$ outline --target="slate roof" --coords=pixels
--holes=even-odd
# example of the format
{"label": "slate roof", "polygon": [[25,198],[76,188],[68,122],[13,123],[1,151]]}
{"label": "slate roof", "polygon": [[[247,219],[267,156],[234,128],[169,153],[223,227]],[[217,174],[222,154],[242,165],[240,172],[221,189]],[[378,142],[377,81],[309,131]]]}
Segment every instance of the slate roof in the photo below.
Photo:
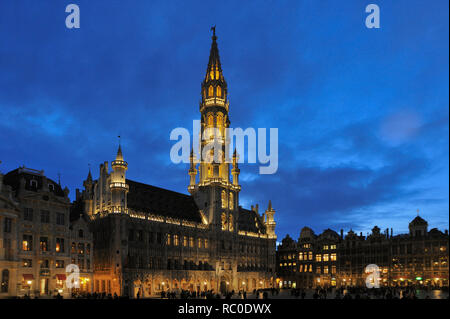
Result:
{"label": "slate roof", "polygon": [[256,212],[239,207],[238,228],[238,230],[243,231],[253,232],[256,233],[261,232],[259,233],[265,234],[266,233],[266,229],[262,222],[261,221],[258,214]]}
{"label": "slate roof", "polygon": [[419,216],[415,217],[411,222],[410,225],[428,225],[428,224],[424,219]]}
{"label": "slate roof", "polygon": [[129,208],[136,211],[145,212],[157,215],[186,220],[201,223],[202,220],[200,212],[192,196],[141,183],[126,179],[126,182],[129,186],[129,191],[127,199]]}
{"label": "slate roof", "polygon": [[[44,176],[41,171],[37,171],[25,168],[18,168],[4,175],[3,184],[11,186],[16,195],[18,190],[20,187],[20,181],[22,177],[25,179],[25,189],[29,191],[33,191],[37,192],[43,189],[43,182]],[[64,197],[64,192],[59,184],[52,180],[47,177],[47,183],[54,185],[54,189],[49,191],[53,193],[57,196]],[[32,180],[37,180],[37,186],[32,186],[30,182]]]}

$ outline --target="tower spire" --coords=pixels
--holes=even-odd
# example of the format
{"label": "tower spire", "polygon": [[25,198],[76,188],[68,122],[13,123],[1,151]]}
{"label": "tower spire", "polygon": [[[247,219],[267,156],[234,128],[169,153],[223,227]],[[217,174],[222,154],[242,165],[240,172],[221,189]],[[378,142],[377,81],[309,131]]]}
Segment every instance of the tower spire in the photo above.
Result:
{"label": "tower spire", "polygon": [[119,140],[119,144],[117,153],[116,157],[116,161],[122,161],[124,160],[121,148],[121,137],[120,135],[118,136]]}

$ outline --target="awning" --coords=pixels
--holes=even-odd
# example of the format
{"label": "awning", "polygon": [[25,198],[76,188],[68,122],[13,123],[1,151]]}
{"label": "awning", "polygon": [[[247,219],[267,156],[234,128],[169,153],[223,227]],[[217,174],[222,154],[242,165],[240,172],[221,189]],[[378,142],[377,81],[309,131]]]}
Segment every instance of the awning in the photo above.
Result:
{"label": "awning", "polygon": [[66,280],[66,275],[64,274],[56,274],[57,280],[62,280],[60,281],[65,280]]}
{"label": "awning", "polygon": [[30,280],[34,280],[34,276],[31,274],[23,274],[23,279],[26,281]]}

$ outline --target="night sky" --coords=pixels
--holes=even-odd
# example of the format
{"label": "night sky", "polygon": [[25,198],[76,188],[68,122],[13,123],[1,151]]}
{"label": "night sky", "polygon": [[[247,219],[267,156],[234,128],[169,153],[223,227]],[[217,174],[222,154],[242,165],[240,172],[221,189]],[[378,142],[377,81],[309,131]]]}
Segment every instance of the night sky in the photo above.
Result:
{"label": "night sky", "polygon": [[[275,211],[279,241],[288,233],[296,239],[302,227],[309,226],[319,233],[328,228],[366,233],[376,224],[382,229],[394,227],[394,234],[407,231],[408,223],[419,213],[433,228],[446,229],[449,224],[449,63],[449,1],[204,1],[102,1],[98,0],[0,1],[0,170],[5,173],[22,165],[44,170],[47,176],[68,186],[73,200],[76,188],[81,188],[90,164],[96,179],[100,162],[114,160],[120,134],[125,158],[130,163],[127,178],[185,193],[189,182],[188,164],[172,164],[168,155],[174,142],[169,140],[170,131],[177,127],[192,128],[192,120],[199,119],[200,84],[205,74],[211,41],[210,27],[215,24],[222,65],[229,89],[231,126],[236,127],[277,127],[279,131],[279,169],[275,175],[258,175],[258,164],[241,164],[241,205],[247,208],[259,202],[261,213],[271,198]],[[366,29],[365,8],[368,3],[377,3],[381,10],[381,29]],[[81,29],[65,28],[65,5],[77,3],[81,11]]]}

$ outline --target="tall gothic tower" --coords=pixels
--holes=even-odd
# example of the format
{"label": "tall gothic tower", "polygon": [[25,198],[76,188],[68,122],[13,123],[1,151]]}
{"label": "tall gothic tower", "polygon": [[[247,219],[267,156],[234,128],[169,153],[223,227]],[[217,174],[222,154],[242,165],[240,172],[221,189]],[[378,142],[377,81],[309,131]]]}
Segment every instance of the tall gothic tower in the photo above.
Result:
{"label": "tall gothic tower", "polygon": [[[238,156],[235,152],[230,160],[229,138],[225,129],[230,126],[228,92],[227,85],[222,70],[215,31],[215,27],[212,27],[213,33],[209,59],[204,80],[201,85],[201,94],[200,109],[201,117],[200,156],[197,160],[192,151],[189,173],[190,179],[189,192],[193,195],[198,205],[203,212],[208,223],[225,231],[236,231],[236,221],[239,202],[239,196],[240,186],[238,181],[239,171],[237,162]],[[230,161],[233,165],[230,171]],[[233,179],[229,178],[231,173]],[[196,169],[199,163],[199,170]],[[197,182],[197,172],[199,174]]]}
{"label": "tall gothic tower", "polygon": [[111,212],[118,213],[127,213],[127,194],[129,190],[129,187],[126,183],[126,172],[128,167],[128,163],[124,160],[120,144],[119,146],[116,158],[111,164],[113,170],[111,174],[110,191],[111,189]]}

